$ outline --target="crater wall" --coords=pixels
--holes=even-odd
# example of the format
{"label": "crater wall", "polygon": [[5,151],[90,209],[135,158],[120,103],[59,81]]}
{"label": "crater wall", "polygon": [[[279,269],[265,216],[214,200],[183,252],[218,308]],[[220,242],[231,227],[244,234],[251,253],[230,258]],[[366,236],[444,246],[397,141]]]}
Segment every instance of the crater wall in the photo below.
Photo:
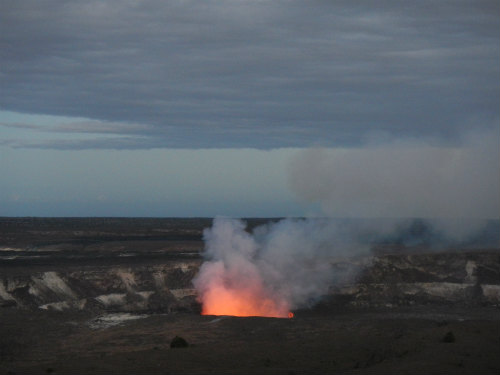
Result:
{"label": "crater wall", "polygon": [[[203,261],[198,257],[187,259],[153,259],[147,262],[132,259],[124,263],[101,265],[89,264],[81,266],[77,263],[61,265],[49,264],[26,266],[0,266],[0,307],[9,308],[63,310],[81,309],[133,312],[168,312],[181,310],[199,311],[200,307],[196,300],[196,293],[191,282]],[[354,259],[332,260],[333,270],[343,276],[330,289],[329,295],[324,297],[324,301],[335,304],[345,304],[356,307],[394,306],[437,303],[500,306],[500,251],[472,251],[419,254],[390,254]]]}
{"label": "crater wall", "polygon": [[115,311],[144,311],[167,312],[175,310],[195,310],[197,306],[194,289],[192,288],[191,281],[200,266],[201,260],[166,261],[160,264],[118,265],[103,267],[68,267],[64,269],[57,267],[49,267],[30,269],[10,269],[0,275],[0,305],[6,307],[14,307],[30,309],[36,308],[53,310],[84,309]]}

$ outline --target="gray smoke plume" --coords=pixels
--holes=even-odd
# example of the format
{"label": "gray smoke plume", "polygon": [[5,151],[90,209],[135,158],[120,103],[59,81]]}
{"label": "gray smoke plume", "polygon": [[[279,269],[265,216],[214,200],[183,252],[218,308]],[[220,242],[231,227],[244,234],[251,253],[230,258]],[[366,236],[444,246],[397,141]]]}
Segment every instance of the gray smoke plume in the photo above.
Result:
{"label": "gray smoke plume", "polygon": [[[396,244],[401,249],[439,249],[463,245],[470,247],[477,242],[465,243],[454,242],[430,220],[416,219],[407,220],[339,219],[314,218],[304,219],[286,219],[257,227],[251,232],[247,231],[245,222],[236,219],[216,218],[212,227],[204,231],[205,247],[205,260],[193,282],[203,307],[203,314],[218,315],[261,316],[286,317],[291,310],[312,306],[330,291],[331,287],[354,282],[360,271],[369,265],[375,250]],[[490,233],[486,235],[487,246],[498,246],[498,220],[489,221]]]}
{"label": "gray smoke plume", "polygon": [[[474,219],[500,219],[500,133],[496,127],[495,130],[480,132],[463,136],[461,144],[449,145],[435,145],[420,141],[396,140],[368,144],[361,148],[338,149],[310,149],[299,152],[290,163],[290,187],[304,201],[320,203],[324,215],[332,217],[381,218]],[[465,230],[468,228],[450,225],[450,229]]]}
{"label": "gray smoke plume", "polygon": [[[245,223],[239,220],[216,218],[212,228],[205,231],[205,261],[194,281],[205,314],[224,315],[253,315],[286,317],[290,310],[309,306],[326,294],[331,286],[353,281],[363,263],[368,264],[373,249],[384,248],[387,244],[398,245],[400,249],[440,249],[454,247],[498,247],[500,242],[499,226],[500,204],[500,163],[498,131],[467,136],[460,146],[436,147],[419,142],[395,141],[388,143],[370,145],[360,149],[310,149],[299,153],[291,163],[290,180],[296,193],[308,201],[319,203],[328,218],[288,219],[255,228],[252,233],[245,230]],[[361,257],[358,263],[352,261],[353,257]]]}
{"label": "gray smoke plume", "polygon": [[380,227],[375,231],[367,225],[354,226],[347,222],[339,222],[326,219],[287,219],[257,227],[250,233],[245,230],[246,224],[240,220],[221,218],[215,218],[212,228],[205,230],[204,235],[206,243],[204,255],[206,259],[194,281],[205,314],[222,315],[252,315],[286,317],[290,310],[311,305],[328,292],[330,286],[340,282],[346,282],[355,275],[351,266],[338,268],[340,259],[368,254],[373,233],[380,232]]}

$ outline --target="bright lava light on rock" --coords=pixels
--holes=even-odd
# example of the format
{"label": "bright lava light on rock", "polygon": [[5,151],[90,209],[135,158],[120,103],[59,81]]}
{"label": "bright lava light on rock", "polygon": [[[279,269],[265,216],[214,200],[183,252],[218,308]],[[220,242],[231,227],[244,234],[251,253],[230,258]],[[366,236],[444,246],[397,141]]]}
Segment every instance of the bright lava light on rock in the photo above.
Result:
{"label": "bright lava light on rock", "polygon": [[227,315],[244,317],[257,316],[265,317],[288,318],[293,317],[293,313],[290,312],[286,303],[278,303],[267,297],[260,295],[264,291],[260,289],[247,288],[243,290],[236,290],[227,288],[223,286],[212,286],[204,296],[203,302],[202,315]]}

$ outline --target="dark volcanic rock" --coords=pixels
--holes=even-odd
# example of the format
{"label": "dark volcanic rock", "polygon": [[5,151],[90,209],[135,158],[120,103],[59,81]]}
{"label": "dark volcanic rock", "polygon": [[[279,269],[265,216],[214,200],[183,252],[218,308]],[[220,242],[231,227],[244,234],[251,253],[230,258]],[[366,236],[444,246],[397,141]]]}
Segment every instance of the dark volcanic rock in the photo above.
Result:
{"label": "dark volcanic rock", "polygon": [[[61,310],[82,309],[116,311],[157,311],[166,312],[176,310],[200,311],[192,281],[202,262],[200,254],[203,248],[202,230],[211,225],[211,219],[69,218],[0,218],[0,306],[13,308]],[[393,243],[378,246],[372,257],[331,259],[333,285],[323,302],[356,306],[387,306],[438,303],[500,305],[500,251],[496,249],[484,250],[432,252],[421,244],[410,252],[403,246]],[[249,229],[270,220],[248,220]],[[421,231],[423,227],[415,226],[410,231]]]}
{"label": "dark volcanic rock", "polygon": [[351,296],[350,304],[364,306],[383,306],[434,303],[451,303],[500,305],[500,253],[497,249],[492,251],[481,251],[429,252],[421,254],[398,254],[380,255],[372,259],[372,264],[361,271],[355,283],[348,283],[332,288],[332,295]]}
{"label": "dark volcanic rock", "polygon": [[[34,269],[32,273],[16,274],[16,269],[9,269],[7,273],[0,273],[0,303],[25,308],[37,308],[57,310],[76,309],[99,309],[113,311],[169,311],[179,309],[190,309],[195,301],[195,293],[190,282],[198,270],[200,263],[199,259],[189,261],[174,261],[157,265],[139,265],[135,267],[114,266],[110,267],[85,267],[81,269],[60,269],[53,267],[44,270]],[[177,276],[182,275],[172,286],[168,282],[171,273]]]}
{"label": "dark volcanic rock", "polygon": [[189,346],[187,342],[184,338],[177,336],[175,336],[172,340],[170,344],[170,347],[173,348],[185,348]]}
{"label": "dark volcanic rock", "polygon": [[[83,309],[117,311],[150,311],[197,310],[196,293],[191,283],[201,264],[202,259],[171,259],[160,263],[129,265],[120,264],[105,266],[65,267],[55,266],[34,267],[30,269],[15,267],[0,268],[0,305],[5,306],[59,310],[72,309]],[[338,264],[334,264],[333,271],[343,275],[331,289],[330,298],[338,304],[347,304],[353,306],[388,306],[437,303],[500,305],[500,279],[498,271],[500,260],[498,252],[460,252],[456,253],[433,253],[414,255],[388,255],[349,261],[344,259]]]}

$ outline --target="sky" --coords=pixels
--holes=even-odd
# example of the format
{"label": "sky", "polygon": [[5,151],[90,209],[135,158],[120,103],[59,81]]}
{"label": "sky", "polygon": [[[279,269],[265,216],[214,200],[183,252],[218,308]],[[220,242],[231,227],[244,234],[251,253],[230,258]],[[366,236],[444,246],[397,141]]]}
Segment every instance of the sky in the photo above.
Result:
{"label": "sky", "polygon": [[173,0],[122,1],[4,0],[0,7],[0,216],[198,216],[273,217],[314,215],[372,217],[458,217],[499,218],[500,214],[500,67],[500,2],[479,0],[423,1]]}

